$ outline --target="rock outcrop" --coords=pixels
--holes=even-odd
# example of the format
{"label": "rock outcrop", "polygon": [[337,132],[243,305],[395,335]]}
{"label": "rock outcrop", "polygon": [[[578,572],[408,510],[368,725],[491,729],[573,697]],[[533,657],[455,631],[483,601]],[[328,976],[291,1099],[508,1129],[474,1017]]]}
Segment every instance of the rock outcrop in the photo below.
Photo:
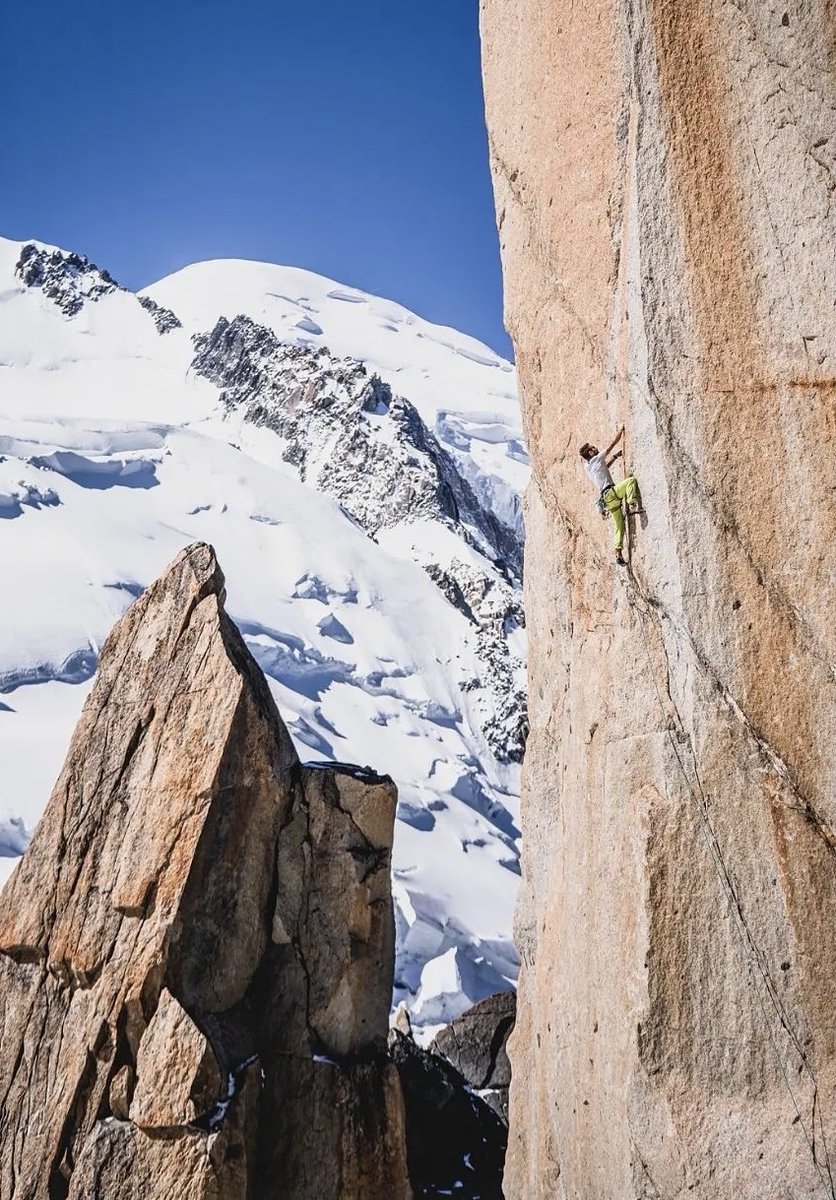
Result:
{"label": "rock outcrop", "polygon": [[[523,963],[511,1057],[513,1070],[506,1192],[510,1200],[591,1200],[684,1195],[700,1200],[836,1196],[836,869],[836,628],[832,615],[836,512],[836,247],[833,13],[826,4],[587,0],[566,7],[523,0],[481,0],[487,118],[505,276],[507,320],[516,349],[534,478],[527,504],[527,614],[530,642],[530,722],[523,815],[523,887],[516,928]],[[618,575],[577,451],[586,438],[603,444],[625,422],[627,465],[638,473],[648,517],[630,530],[630,571]]]}
{"label": "rock outcrop", "polygon": [[507,1042],[514,1026],[516,1010],[516,994],[513,990],[494,994],[472,1006],[438,1033],[429,1046],[432,1052],[443,1057],[460,1073],[467,1083],[508,1125],[508,1094],[511,1077],[510,1064],[507,1053]]}
{"label": "rock outcrop", "polygon": [[221,388],[221,403],[228,418],[271,431],[281,439],[282,456],[309,485],[332,497],[375,540],[384,529],[436,521],[479,553],[464,561],[456,555],[442,565],[421,551],[418,560],[448,600],[466,616],[473,626],[473,644],[483,670],[469,682],[473,706],[493,754],[503,763],[522,761],[527,730],[523,669],[513,635],[525,625],[519,584],[523,557],[522,529],[496,517],[489,496],[483,501],[463,470],[463,462],[445,449],[409,400],[398,395],[360,360],[333,355],[327,348],[282,342],[272,330],[241,314],[230,321],[222,316],[210,332],[194,336],[193,372]]}
{"label": "rock outcrop", "polygon": [[444,1058],[417,1045],[409,1034],[393,1029],[390,1034],[390,1052],[399,1074],[405,1105],[408,1167],[416,1200],[434,1200],[438,1197],[454,1196],[464,1200],[503,1200],[502,1177],[507,1141],[507,1128],[499,1116],[469,1085],[464,1077]]}
{"label": "rock outcrop", "polygon": [[393,968],[393,920],[389,870],[396,794],[391,780],[352,767],[302,767],[261,674],[223,608],[223,577],[210,547],[198,544],[185,551],[117,624],[103,648],[97,677],[45,815],[0,900],[0,1194],[6,1200],[270,1199],[410,1200],[398,1074],[384,1053]]}
{"label": "rock outcrop", "polygon": [[333,497],[371,534],[406,520],[437,519],[451,526],[493,563],[511,581],[519,578],[522,567],[522,542],[517,530],[504,524],[478,497],[451,457],[424,422],[415,407],[357,359],[335,357],[326,348],[283,343],[272,330],[241,314],[230,322],[222,316],[210,332],[195,336],[192,371],[222,388],[221,401],[227,412],[274,431],[284,441],[283,458],[298,468],[302,478]]}
{"label": "rock outcrop", "polygon": [[164,334],[181,327],[181,323],[174,313],[146,296],[135,296],[115,280],[107,270],[99,268],[85,256],[57,249],[49,249],[28,242],[22,249],[14,274],[26,287],[39,289],[68,317],[76,317],[86,305],[118,292],[137,300],[140,306],[152,317],[158,333]]}

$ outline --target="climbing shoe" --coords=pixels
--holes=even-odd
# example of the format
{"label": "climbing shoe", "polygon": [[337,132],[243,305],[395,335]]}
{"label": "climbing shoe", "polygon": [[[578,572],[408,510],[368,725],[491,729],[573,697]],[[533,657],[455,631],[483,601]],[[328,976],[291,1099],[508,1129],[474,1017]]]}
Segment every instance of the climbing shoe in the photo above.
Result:
{"label": "climbing shoe", "polygon": [[619,550],[616,554],[616,562],[618,566],[626,567],[627,563],[625,559]]}

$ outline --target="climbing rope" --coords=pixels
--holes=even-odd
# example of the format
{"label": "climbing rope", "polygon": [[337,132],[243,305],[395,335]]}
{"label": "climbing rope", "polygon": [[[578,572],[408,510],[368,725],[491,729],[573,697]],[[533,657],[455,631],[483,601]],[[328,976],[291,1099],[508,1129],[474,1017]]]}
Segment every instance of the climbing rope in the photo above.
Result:
{"label": "climbing rope", "polygon": [[[668,718],[657,680],[647,634],[646,615],[635,599],[637,594],[650,609],[653,603],[641,590],[630,565],[629,574],[621,579],[628,603],[637,615],[643,648],[667,735],[687,790],[701,818],[701,827],[731,913],[764,1025],[818,1178],[828,1200],[836,1200],[836,1187],[828,1148],[817,1077],[773,982],[763,955],[752,934],[710,815],[708,799],[702,784],[692,741],[682,727],[678,712],[676,713],[677,733],[688,739],[699,796],[692,783]],[[805,1071],[813,1087],[813,1108],[809,1128],[805,1121],[780,1049],[775,1039],[767,1007],[757,981],[759,974],[774,1013],[801,1062],[800,1072]],[[560,505],[554,490],[532,463],[532,472],[541,492],[551,494],[563,521],[572,536],[576,535],[575,527]],[[821,1162],[816,1150],[816,1122],[817,1118],[823,1155]],[[623,466],[626,473],[626,432],[623,447]]]}
{"label": "climbing rope", "polygon": [[[642,594],[630,567],[631,582],[626,578],[622,580],[629,605],[637,615],[641,632],[641,641],[653,682],[665,729],[686,787],[702,820],[701,825],[740,940],[750,977],[766,1030],[819,1179],[829,1200],[836,1200],[836,1191],[819,1097],[817,1077],[772,980],[761,951],[754,940],[710,815],[708,800],[699,773],[692,741],[681,727],[677,712],[677,732],[688,739],[699,796],[690,779],[675,736],[666,713],[648,643],[645,614],[635,600],[633,592],[641,596],[645,604],[650,605],[650,601]],[[764,984],[767,995],[779,1022],[784,1029],[813,1086],[813,1108],[810,1131],[805,1122],[781,1053],[774,1036],[764,1000],[757,983],[754,964]],[[822,1165],[816,1152],[816,1117],[817,1113],[824,1156]]]}

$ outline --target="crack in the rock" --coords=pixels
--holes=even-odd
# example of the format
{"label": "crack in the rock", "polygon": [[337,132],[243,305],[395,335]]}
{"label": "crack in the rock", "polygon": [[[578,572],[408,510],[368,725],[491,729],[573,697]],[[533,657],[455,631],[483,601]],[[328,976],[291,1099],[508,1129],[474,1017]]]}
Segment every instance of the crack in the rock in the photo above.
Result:
{"label": "crack in the rock", "polygon": [[253,1053],[228,1071],[226,1090],[215,1102],[211,1108],[202,1113],[198,1114],[191,1120],[185,1123],[189,1128],[198,1129],[212,1134],[222,1127],[228,1116],[232,1104],[239,1091],[249,1067],[260,1060],[258,1053]]}
{"label": "crack in the rock", "polygon": [[[836,835],[808,797],[804,795],[792,769],[770,744],[710,665],[707,655],[698,647],[692,633],[670,613],[663,603],[649,595],[636,574],[632,571],[633,587],[644,603],[646,615],[650,616],[659,634],[661,648],[667,667],[667,692],[675,713],[679,732],[690,738],[686,732],[671,693],[670,684],[672,669],[661,626],[654,616],[657,612],[662,620],[666,620],[676,635],[686,644],[697,667],[708,680],[723,703],[754,744],[762,761],[797,801],[797,805],[783,804],[787,808],[800,813],[814,829],[832,853],[836,853]],[[691,757],[696,762],[695,752],[691,744]]]}
{"label": "crack in the rock", "polygon": [[[732,538],[751,573],[796,635],[801,646],[825,668],[832,682],[836,683],[836,670],[819,644],[816,633],[780,585],[768,579],[755,561],[736,517],[729,509],[722,506],[706,483],[697,466],[673,430],[673,411],[665,406],[648,378],[647,389],[650,406],[656,420],[657,435],[661,442],[666,442],[669,454],[676,460],[681,473],[686,473],[689,491],[698,495],[711,518],[713,526]],[[827,381],[811,380],[810,387],[818,387]]]}
{"label": "crack in the rock", "polygon": [[69,1193],[70,1179],[73,1169],[72,1149],[81,1118],[88,1104],[98,1076],[98,1060],[108,1034],[107,1022],[101,1022],[93,1046],[86,1051],[84,1067],[77,1081],[72,1101],[68,1108],[47,1173],[47,1187],[49,1200],[66,1200]]}

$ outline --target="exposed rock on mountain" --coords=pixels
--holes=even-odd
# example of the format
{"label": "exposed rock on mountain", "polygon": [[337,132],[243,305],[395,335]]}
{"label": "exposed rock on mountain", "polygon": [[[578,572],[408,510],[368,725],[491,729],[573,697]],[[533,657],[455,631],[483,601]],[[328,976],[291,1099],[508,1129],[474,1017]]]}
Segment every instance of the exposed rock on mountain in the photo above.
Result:
{"label": "exposed rock on mountain", "polygon": [[103,648],[96,679],[54,793],[27,852],[0,898],[0,1092],[0,1192],[5,1200],[149,1200],[185,1196],[219,1200],[408,1198],[401,1094],[395,1069],[385,1058],[385,1041],[393,968],[393,916],[388,876],[396,793],[390,779],[354,767],[302,768],[261,673],[223,609],[224,579],[210,547],[198,544],[188,548],[120,620]]}
{"label": "exposed rock on mountain", "polygon": [[504,525],[477,497],[453,460],[423,422],[416,409],[359,361],[334,357],[327,349],[281,343],[271,330],[240,314],[231,322],[221,317],[210,334],[196,336],[193,370],[219,387],[224,410],[254,425],[272,430],[282,441],[284,459],[296,467],[304,481],[331,496],[373,537],[382,529],[433,520],[451,528],[488,560],[482,567],[453,558],[443,567],[431,560],[423,564],[445,595],[474,624],[476,647],[485,670],[472,684],[482,695],[478,704],[483,730],[500,762],[520,762],[526,737],[525,695],[518,682],[521,664],[509,642],[509,634],[525,625],[517,583],[522,569],[522,541],[516,528]]}
{"label": "exposed rock on mountain", "polygon": [[[39,246],[33,242],[23,246],[14,274],[27,286],[40,289],[67,316],[76,316],[88,301],[95,302],[117,291],[133,295],[113,278],[107,270],[101,269],[83,255]],[[174,313],[146,296],[136,296],[136,300],[152,317],[159,333],[163,334],[182,327]]]}
{"label": "exposed rock on mountain", "polygon": [[516,992],[508,991],[491,996],[468,1009],[436,1035],[429,1048],[432,1052],[445,1058],[463,1077],[471,1088],[508,1123],[508,1092],[511,1079],[511,1070],[506,1048],[508,1038],[514,1027],[516,1011]]}
{"label": "exposed rock on mountain", "polygon": [[482,729],[499,762],[522,762],[528,730],[526,692],[520,680],[521,661],[514,653],[509,638],[516,630],[524,628],[525,620],[520,593],[493,575],[454,558],[445,568],[431,563],[426,565],[426,570],[453,604],[469,617],[475,628],[475,645],[484,670],[483,674],[464,683],[465,690],[473,693],[474,703],[480,714]]}
{"label": "exposed rock on mountain", "polygon": [[[515,1033],[506,1191],[510,1200],[614,1200],[685,1195],[697,1200],[832,1196],[836,1158],[836,964],[836,775],[836,628],[833,618],[836,434],[834,63],[832,12],[825,3],[578,3],[568,9],[527,0],[482,0],[483,62],[509,327],[514,337],[534,477],[526,514],[531,727],[523,802],[523,887],[516,932],[523,962]],[[624,421],[627,428],[626,464],[638,474],[648,518],[630,530],[630,571],[618,576],[577,452],[584,439],[604,445]]]}
{"label": "exposed rock on mountain", "polygon": [[357,360],[334,358],[327,349],[281,343],[271,330],[240,314],[231,323],[222,317],[209,334],[196,336],[193,369],[222,389],[221,402],[228,411],[239,411],[250,422],[272,429],[285,441],[284,458],[298,467],[302,478],[335,497],[369,534],[406,520],[439,519],[456,526],[466,539],[512,578],[520,576],[522,547],[514,530],[505,527],[477,498],[413,406]]}
{"label": "exposed rock on mountain", "polygon": [[[0,237],[2,424],[0,431],[0,541],[8,584],[0,595],[0,882],[6,878],[40,817],[96,670],[99,651],[113,623],[184,545],[200,539],[216,546],[234,577],[230,613],[264,673],[298,751],[307,758],[370,761],[395,778],[400,792],[393,867],[397,918],[397,998],[407,1001],[415,1025],[438,1024],[516,979],[518,960],[511,936],[511,913],[517,888],[519,766],[525,732],[522,597],[511,567],[493,564],[507,535],[518,560],[522,538],[518,499],[527,474],[512,365],[467,335],[432,324],[394,303],[300,269],[237,260],[194,264],[137,297],[80,255]],[[290,400],[310,417],[307,444],[296,429],[308,481],[281,459],[288,440],[247,418],[250,401],[225,408],[220,386],[191,368],[196,353],[192,338],[243,312],[300,359],[273,359],[241,335],[211,354],[211,371],[236,395],[237,365],[262,377],[269,409],[291,422]],[[390,499],[366,503],[377,482],[362,457],[385,464],[389,436],[404,479],[415,479],[421,514],[388,523]],[[392,394],[389,413],[374,415],[347,400],[365,387]],[[332,439],[342,499],[332,498],[321,439]],[[439,495],[461,514],[473,511],[470,530],[435,503]],[[297,367],[313,400],[299,402]],[[360,458],[353,465],[342,452],[349,442]],[[317,348],[319,368],[306,367]]]}
{"label": "exposed rock on mountain", "polygon": [[150,297],[138,294],[137,299],[142,308],[151,314],[158,332],[164,334],[181,327],[181,323],[177,316],[170,310],[160,305]]}
{"label": "exposed rock on mountain", "polygon": [[464,1077],[442,1057],[418,1046],[408,1034],[393,1029],[390,1035],[390,1052],[399,1074],[405,1104],[408,1166],[416,1200],[433,1200],[437,1197],[456,1196],[466,1200],[503,1200],[502,1177],[508,1130],[493,1108],[471,1089]]}
{"label": "exposed rock on mountain", "polygon": [[16,268],[16,275],[28,287],[38,288],[68,316],[74,316],[80,311],[86,299],[94,301],[117,290],[119,286],[107,271],[98,268],[85,257],[71,252],[64,252],[57,249],[50,251],[29,242],[23,247]]}

